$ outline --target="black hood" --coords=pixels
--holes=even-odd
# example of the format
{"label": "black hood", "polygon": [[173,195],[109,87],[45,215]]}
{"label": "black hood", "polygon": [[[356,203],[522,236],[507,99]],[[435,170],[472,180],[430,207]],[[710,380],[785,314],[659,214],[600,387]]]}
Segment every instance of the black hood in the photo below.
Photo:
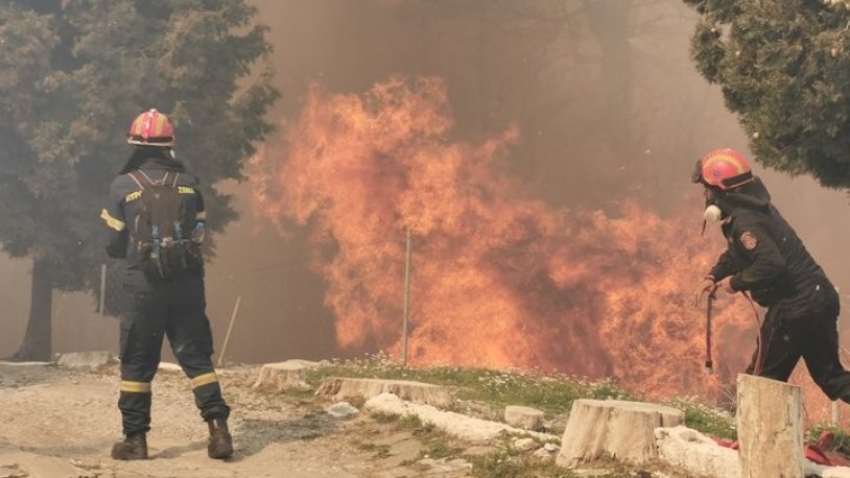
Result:
{"label": "black hood", "polygon": [[722,195],[717,201],[719,207],[725,212],[730,213],[736,209],[741,208],[760,210],[769,210],[771,197],[769,192],[758,177],[754,177],[752,181]]}
{"label": "black hood", "polygon": [[140,146],[133,149],[133,153],[124,166],[119,172],[119,174],[126,174],[134,170],[143,168],[148,169],[156,169],[180,172],[186,172],[185,166],[180,162],[175,159],[170,148],[146,146]]}

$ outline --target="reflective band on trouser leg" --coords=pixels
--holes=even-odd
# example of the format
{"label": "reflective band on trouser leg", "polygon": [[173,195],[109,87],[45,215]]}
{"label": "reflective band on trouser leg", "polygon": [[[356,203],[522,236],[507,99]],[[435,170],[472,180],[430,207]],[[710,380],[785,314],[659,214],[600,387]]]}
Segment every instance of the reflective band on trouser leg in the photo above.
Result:
{"label": "reflective band on trouser leg", "polygon": [[120,390],[121,392],[132,393],[151,393],[151,382],[146,382],[121,381]]}
{"label": "reflective band on trouser leg", "polygon": [[218,379],[215,372],[210,372],[198,376],[191,379],[191,386],[193,390],[208,384],[214,383],[218,383]]}
{"label": "reflective band on trouser leg", "polygon": [[118,406],[122,415],[123,434],[128,435],[147,432],[150,428],[150,417],[152,396],[151,391],[151,383],[123,380],[120,384],[120,394],[118,402]]}
{"label": "reflective band on trouser leg", "polygon": [[220,384],[217,376],[215,372],[210,372],[195,377],[191,380],[193,393],[194,393],[196,405],[201,412],[201,416],[205,421],[214,418],[221,418],[225,419],[229,416],[230,408],[225,402],[222,396]]}

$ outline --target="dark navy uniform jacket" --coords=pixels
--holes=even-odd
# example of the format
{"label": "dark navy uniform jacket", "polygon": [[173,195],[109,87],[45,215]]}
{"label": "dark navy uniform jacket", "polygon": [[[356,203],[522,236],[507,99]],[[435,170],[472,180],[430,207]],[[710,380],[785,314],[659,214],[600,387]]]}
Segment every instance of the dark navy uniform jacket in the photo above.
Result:
{"label": "dark navy uniform jacket", "polygon": [[[107,254],[114,258],[126,258],[128,269],[138,269],[138,259],[129,239],[134,227],[132,219],[136,217],[138,209],[141,205],[140,197],[142,188],[130,174],[123,174],[116,177],[111,183],[108,203],[103,209],[100,217],[105,223],[109,231],[106,248]],[[206,222],[206,215],[202,195],[198,188],[198,181],[195,176],[172,168],[164,167],[160,164],[155,164],[148,166],[142,166],[139,170],[150,178],[154,182],[162,180],[167,171],[170,178],[177,174],[176,186],[181,194],[190,194],[194,196],[195,202],[196,220]]]}
{"label": "dark navy uniform jacket", "polygon": [[753,299],[762,306],[769,307],[783,303],[804,302],[817,287],[832,287],[822,268],[817,264],[793,229],[770,202],[770,195],[757,177],[754,182],[743,187],[741,192],[727,194],[723,201],[722,209],[730,211],[728,220],[721,227],[729,246],[711,270],[710,275],[717,281],[730,276],[730,287],[736,291],[749,291]]}

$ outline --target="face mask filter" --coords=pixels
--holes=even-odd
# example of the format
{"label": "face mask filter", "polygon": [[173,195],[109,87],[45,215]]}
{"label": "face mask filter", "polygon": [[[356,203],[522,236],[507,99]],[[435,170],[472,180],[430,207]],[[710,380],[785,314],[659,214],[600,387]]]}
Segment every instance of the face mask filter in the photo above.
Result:
{"label": "face mask filter", "polygon": [[718,206],[712,204],[707,206],[705,210],[703,215],[705,220],[711,222],[716,222],[722,220],[723,214],[721,210]]}

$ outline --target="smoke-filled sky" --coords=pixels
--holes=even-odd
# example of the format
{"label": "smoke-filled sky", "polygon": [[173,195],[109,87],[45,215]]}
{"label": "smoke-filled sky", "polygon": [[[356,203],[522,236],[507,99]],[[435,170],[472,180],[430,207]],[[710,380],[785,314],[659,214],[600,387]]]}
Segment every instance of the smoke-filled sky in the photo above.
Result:
{"label": "smoke-filled sky", "polygon": [[[701,190],[687,183],[694,161],[710,149],[730,146],[747,152],[745,139],[717,90],[696,74],[687,53],[695,15],[679,1],[419,0],[255,0],[274,46],[273,60],[282,97],[270,118],[280,129],[246,171],[251,181],[218,185],[237,195],[241,220],[230,225],[208,270],[208,311],[220,350],[232,316],[236,318],[225,356],[241,363],[352,355],[386,349],[398,354],[403,290],[404,229],[414,231],[413,328],[411,351],[422,364],[443,361],[560,369],[573,373],[624,375],[628,365],[639,389],[680,379],[652,370],[651,363],[687,359],[700,367],[699,339],[687,335],[701,331],[702,314],[682,307],[677,295],[689,292],[722,244],[715,229],[701,237]],[[840,289],[850,291],[850,265],[843,259],[850,218],[846,194],[822,189],[807,178],[784,178],[756,167],[780,208]],[[54,312],[55,350],[115,349],[117,322],[93,314],[89,297],[57,293]],[[0,336],[0,356],[14,352],[23,334],[29,302],[29,261],[3,259],[0,297],[7,313]],[[732,376],[750,350],[724,350],[722,339],[749,349],[751,317],[736,317],[731,305],[718,349]],[[611,351],[641,335],[657,334],[666,340],[619,352]],[[493,347],[477,349],[450,334],[480,337]],[[666,346],[669,356],[645,357]]]}

